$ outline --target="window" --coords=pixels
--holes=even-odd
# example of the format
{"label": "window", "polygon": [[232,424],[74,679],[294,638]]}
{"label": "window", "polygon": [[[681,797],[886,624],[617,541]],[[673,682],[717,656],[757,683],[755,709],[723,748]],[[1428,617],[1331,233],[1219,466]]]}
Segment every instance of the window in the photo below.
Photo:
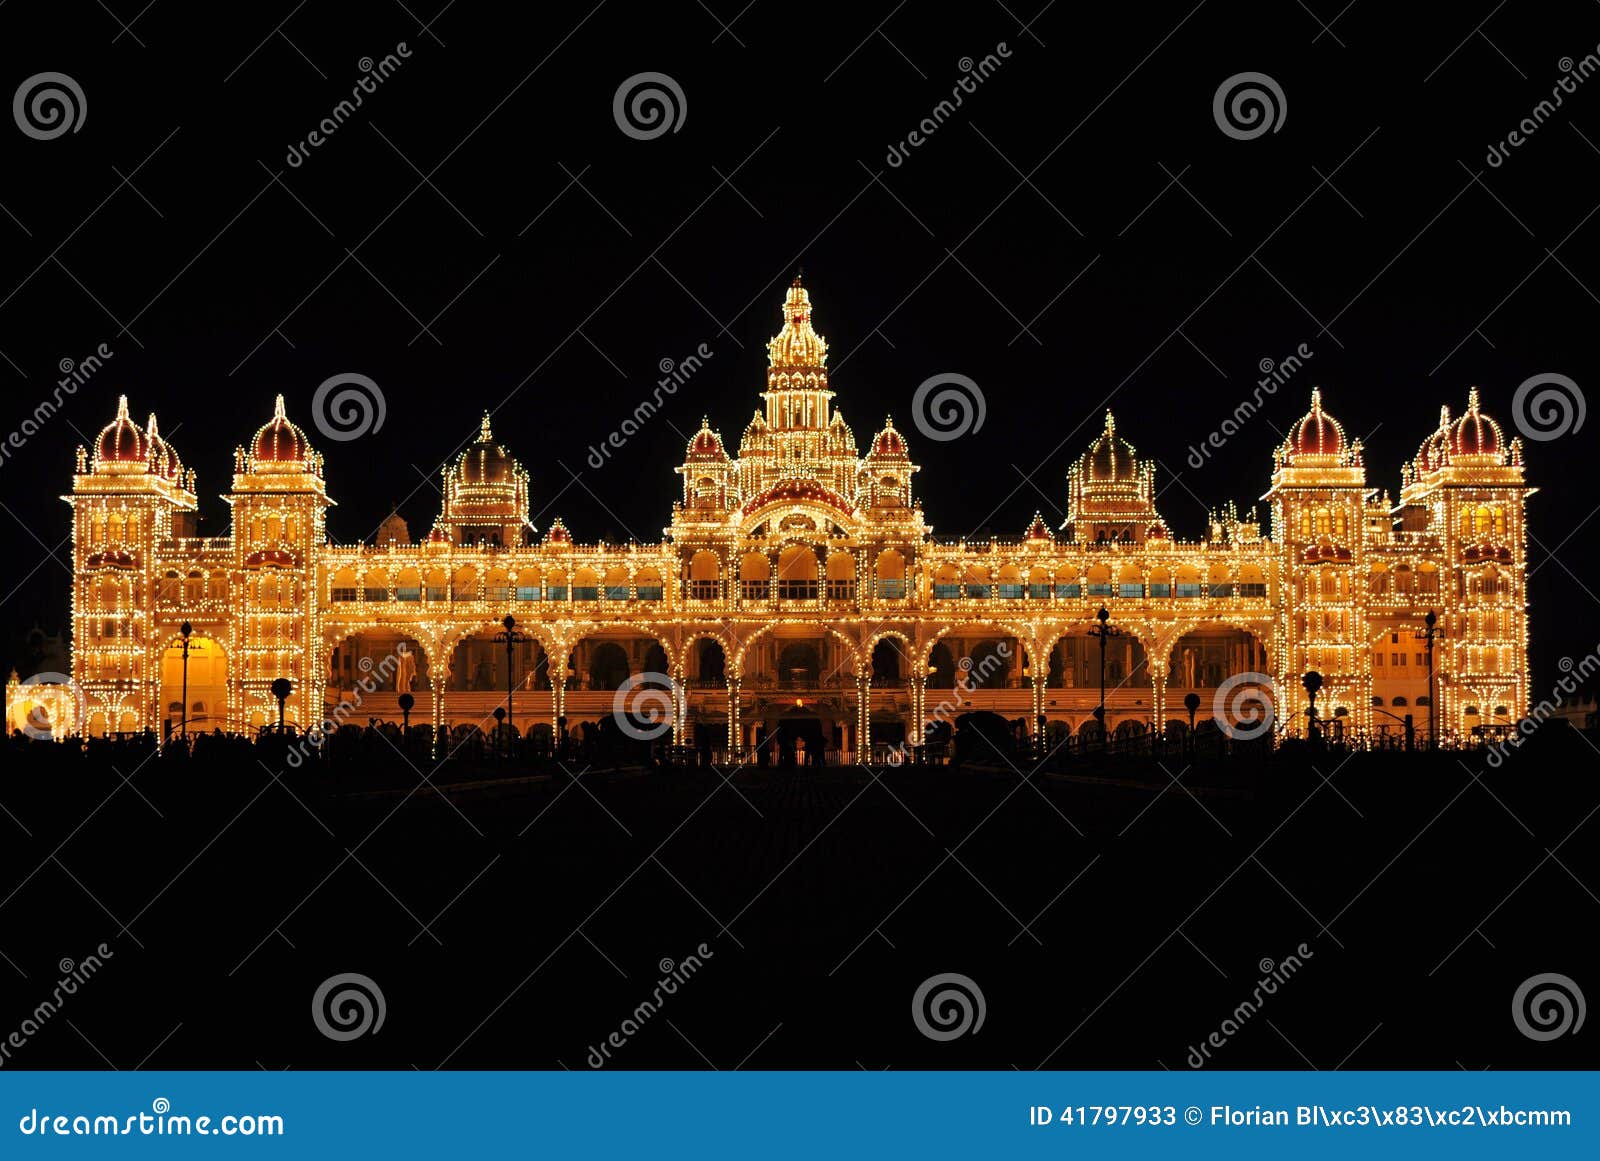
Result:
{"label": "window", "polygon": [[646,584],[637,586],[638,599],[646,601],[658,601],[664,598],[664,586],[660,584]]}
{"label": "window", "polygon": [[1222,583],[1212,583],[1209,587],[1209,595],[1212,597],[1229,598],[1234,595],[1234,585],[1230,582],[1224,582]]}
{"label": "window", "polygon": [[740,586],[741,596],[743,600],[764,600],[768,598],[769,590],[769,582],[765,580],[747,580],[741,580]]}
{"label": "window", "polygon": [[1030,583],[1027,587],[1027,595],[1028,599],[1037,600],[1048,600],[1051,594],[1051,586],[1047,584],[1040,584]]}
{"label": "window", "polygon": [[829,579],[826,583],[827,596],[829,600],[853,600],[855,596],[855,582],[851,579]]}
{"label": "window", "polygon": [[997,586],[997,595],[1001,600],[1022,599],[1024,587],[1021,583],[1002,583]]}
{"label": "window", "polygon": [[1141,599],[1144,594],[1144,587],[1142,583],[1129,583],[1125,582],[1118,585],[1118,596],[1125,599]]}
{"label": "window", "polygon": [[1092,583],[1088,585],[1088,595],[1092,597],[1101,596],[1110,596],[1112,593],[1112,585],[1108,582],[1106,583]]}
{"label": "window", "polygon": [[955,599],[961,595],[962,585],[955,583],[942,583],[936,582],[933,586],[934,599]]}
{"label": "window", "polygon": [[906,595],[906,582],[902,579],[879,579],[879,596],[883,599],[903,599]]}
{"label": "window", "polygon": [[1197,598],[1201,596],[1201,585],[1197,582],[1179,582],[1176,586],[1176,594],[1178,598]]}
{"label": "window", "polygon": [[966,594],[970,598],[976,598],[985,599],[989,598],[991,586],[987,584],[976,583],[964,585]]}
{"label": "window", "polygon": [[1392,698],[1392,705],[1395,707],[1406,707],[1408,703],[1404,696]]}
{"label": "window", "polygon": [[690,583],[690,590],[689,595],[691,599],[700,600],[713,600],[718,596],[719,582],[714,579],[692,579]]}
{"label": "window", "polygon": [[573,586],[572,595],[574,601],[596,601],[599,596],[599,586],[585,585],[583,586]]}
{"label": "window", "polygon": [[1152,597],[1166,598],[1171,596],[1172,587],[1170,583],[1166,583],[1152,582],[1149,587],[1149,595]]}
{"label": "window", "polygon": [[541,597],[541,586],[537,584],[519,584],[516,588],[516,598],[521,601],[538,601]]}
{"label": "window", "polygon": [[1055,588],[1055,595],[1057,599],[1076,599],[1081,596],[1082,588],[1081,583],[1056,583]]}
{"label": "window", "polygon": [[564,584],[547,584],[545,588],[545,599],[549,601],[566,601],[568,598],[568,587]]}
{"label": "window", "polygon": [[400,601],[420,601],[422,596],[421,585],[411,585],[401,584],[396,591],[396,598]]}
{"label": "window", "polygon": [[778,584],[778,597],[782,599],[815,600],[818,594],[818,582],[814,579],[779,579]]}
{"label": "window", "polygon": [[1267,587],[1265,582],[1259,583],[1242,583],[1238,586],[1239,596],[1247,598],[1259,598],[1267,596]]}
{"label": "window", "polygon": [[603,587],[604,599],[611,601],[627,601],[629,590],[627,585],[607,585]]}
{"label": "window", "polygon": [[331,597],[334,602],[349,601],[354,601],[358,599],[359,590],[353,586],[334,586],[331,591]]}

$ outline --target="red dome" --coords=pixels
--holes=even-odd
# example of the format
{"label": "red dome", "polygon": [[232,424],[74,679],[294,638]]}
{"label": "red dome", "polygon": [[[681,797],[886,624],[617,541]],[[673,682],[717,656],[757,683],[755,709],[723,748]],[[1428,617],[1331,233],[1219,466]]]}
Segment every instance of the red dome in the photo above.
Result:
{"label": "red dome", "polygon": [[1322,409],[1320,389],[1313,389],[1311,410],[1295,425],[1290,434],[1289,445],[1291,457],[1305,456],[1340,457],[1345,453],[1346,441],[1342,427],[1334,418]]}
{"label": "red dome", "polygon": [[1499,425],[1494,419],[1479,412],[1479,390],[1475,387],[1470,390],[1467,410],[1450,429],[1450,448],[1453,456],[1500,456],[1504,446],[1503,434]]}
{"label": "red dome", "polygon": [[276,397],[274,414],[271,420],[258,431],[252,443],[251,457],[257,463],[296,463],[305,459],[308,449],[307,441],[299,428],[287,419],[283,395]]}
{"label": "red dome", "polygon": [[159,434],[156,413],[150,413],[145,434],[148,445],[149,458],[155,469],[165,479],[177,481],[181,473],[181,464],[175,451]]}
{"label": "red dome", "polygon": [[1450,417],[1448,405],[1441,407],[1439,426],[1423,443],[1416,457],[1416,464],[1419,471],[1430,472],[1443,466],[1447,454],[1446,447],[1450,426]]}
{"label": "red dome", "polygon": [[878,433],[874,440],[869,455],[876,457],[902,457],[906,455],[906,446],[900,434],[893,426],[892,419],[886,421],[886,427]]}
{"label": "red dome", "polygon": [[126,396],[120,396],[117,413],[113,421],[102,430],[96,442],[96,458],[99,463],[145,465],[148,461],[148,445],[143,434],[129,417]]}
{"label": "red dome", "polygon": [[703,418],[701,427],[691,440],[688,449],[688,455],[692,457],[709,457],[724,460],[728,458],[719,436],[709,428],[708,420]]}

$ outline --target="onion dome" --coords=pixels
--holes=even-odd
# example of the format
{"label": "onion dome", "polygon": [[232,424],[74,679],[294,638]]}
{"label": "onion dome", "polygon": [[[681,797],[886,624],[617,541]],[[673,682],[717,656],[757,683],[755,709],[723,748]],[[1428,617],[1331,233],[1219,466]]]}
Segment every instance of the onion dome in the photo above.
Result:
{"label": "onion dome", "polygon": [[708,419],[703,416],[701,427],[690,440],[686,455],[687,460],[726,462],[729,458],[720,436],[710,428]]}
{"label": "onion dome", "polygon": [[119,396],[117,413],[113,421],[101,431],[96,441],[95,450],[96,466],[107,465],[124,465],[136,469],[147,467],[149,462],[147,442],[144,435],[129,417],[127,396]]}
{"label": "onion dome", "polygon": [[1083,461],[1085,483],[1133,481],[1139,477],[1139,467],[1134,446],[1116,435],[1114,415],[1108,410],[1105,417],[1105,427],[1085,454]]}
{"label": "onion dome", "polygon": [[808,294],[802,285],[800,277],[796,277],[787,293],[783,308],[784,324],[780,332],[769,341],[769,384],[779,375],[792,374],[819,378],[825,387],[827,343],[813,328],[811,319],[812,309]]}
{"label": "onion dome", "polygon": [[465,450],[458,459],[456,467],[457,479],[463,485],[508,485],[514,483],[519,467],[507,450],[496,442],[492,436],[489,413],[485,412],[482,418],[478,439]]}
{"label": "onion dome", "polygon": [[276,395],[273,417],[257,431],[251,445],[251,458],[253,465],[276,464],[292,465],[302,463],[310,453],[309,444],[303,431],[287,419],[283,394]]}
{"label": "onion dome", "polygon": [[856,443],[853,433],[844,420],[841,412],[835,410],[827,430],[827,447],[831,454],[854,457],[856,453]]}
{"label": "onion dome", "polygon": [[1471,387],[1469,394],[1467,410],[1450,429],[1449,447],[1452,456],[1467,457],[1490,457],[1498,461],[1505,447],[1503,431],[1497,421],[1481,412],[1478,387]]}
{"label": "onion dome", "polygon": [[176,452],[159,434],[156,413],[150,413],[145,433],[148,449],[149,462],[152,470],[169,481],[181,482],[182,468]]}
{"label": "onion dome", "polygon": [[892,417],[887,417],[884,428],[875,436],[869,454],[869,459],[904,459],[907,455],[907,449],[903,437],[894,426]]}
{"label": "onion dome", "polygon": [[1312,390],[1311,409],[1292,429],[1287,443],[1290,461],[1320,459],[1331,462],[1343,457],[1346,447],[1346,440],[1342,425],[1322,408],[1320,387]]}
{"label": "onion dome", "polygon": [[1448,457],[1447,447],[1451,424],[1449,406],[1444,404],[1440,410],[1440,418],[1438,427],[1423,443],[1418,452],[1415,462],[1418,473],[1426,473],[1434,471],[1443,466]]}

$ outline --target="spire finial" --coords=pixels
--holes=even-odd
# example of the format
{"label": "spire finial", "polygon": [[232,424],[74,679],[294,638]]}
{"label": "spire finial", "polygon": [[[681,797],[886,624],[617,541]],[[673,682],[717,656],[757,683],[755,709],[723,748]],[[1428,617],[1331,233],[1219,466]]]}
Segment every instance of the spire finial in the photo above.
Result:
{"label": "spire finial", "polygon": [[490,413],[485,409],[481,420],[479,442],[487,443],[492,440],[490,421]]}
{"label": "spire finial", "polygon": [[1468,407],[1468,413],[1474,413],[1479,412],[1480,402],[1479,388],[1475,385],[1469,388]]}
{"label": "spire finial", "polygon": [[1112,410],[1108,408],[1105,414],[1105,432],[1114,434],[1115,430],[1115,422]]}
{"label": "spire finial", "polygon": [[1320,411],[1322,406],[1322,395],[1320,386],[1316,386],[1312,388],[1311,399],[1311,406],[1313,411]]}
{"label": "spire finial", "polygon": [[286,410],[285,399],[282,394],[278,394],[275,400],[274,413],[273,418],[277,420],[286,420]]}
{"label": "spire finial", "polygon": [[158,430],[157,417],[155,411],[149,414],[147,425],[147,434],[150,436],[158,436]]}
{"label": "spire finial", "polygon": [[128,400],[126,395],[120,395],[118,399],[117,419],[128,419],[129,415]]}

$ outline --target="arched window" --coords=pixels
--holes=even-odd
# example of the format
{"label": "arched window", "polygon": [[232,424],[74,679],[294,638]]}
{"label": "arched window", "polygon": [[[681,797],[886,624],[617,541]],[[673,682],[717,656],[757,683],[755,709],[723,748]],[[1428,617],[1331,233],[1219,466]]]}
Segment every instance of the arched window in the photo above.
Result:
{"label": "arched window", "polygon": [[664,595],[664,586],[662,576],[656,568],[648,566],[639,571],[635,578],[634,585],[638,599],[642,601],[660,601]]}
{"label": "arched window", "polygon": [[720,562],[717,554],[709,550],[699,550],[692,556],[689,566],[689,595],[692,600],[714,600],[720,596]]}
{"label": "arched window", "polygon": [[848,552],[834,552],[828,557],[826,567],[827,596],[829,600],[851,601],[855,599],[856,591],[856,564],[854,556]]}
{"label": "arched window", "polygon": [[598,573],[591,567],[585,566],[578,569],[574,575],[572,589],[572,600],[577,601],[594,601],[599,599],[600,589],[600,579]]}
{"label": "arched window", "polygon": [[899,552],[891,549],[880,552],[875,563],[878,581],[878,595],[880,599],[897,600],[905,598],[907,594],[905,561]]}

